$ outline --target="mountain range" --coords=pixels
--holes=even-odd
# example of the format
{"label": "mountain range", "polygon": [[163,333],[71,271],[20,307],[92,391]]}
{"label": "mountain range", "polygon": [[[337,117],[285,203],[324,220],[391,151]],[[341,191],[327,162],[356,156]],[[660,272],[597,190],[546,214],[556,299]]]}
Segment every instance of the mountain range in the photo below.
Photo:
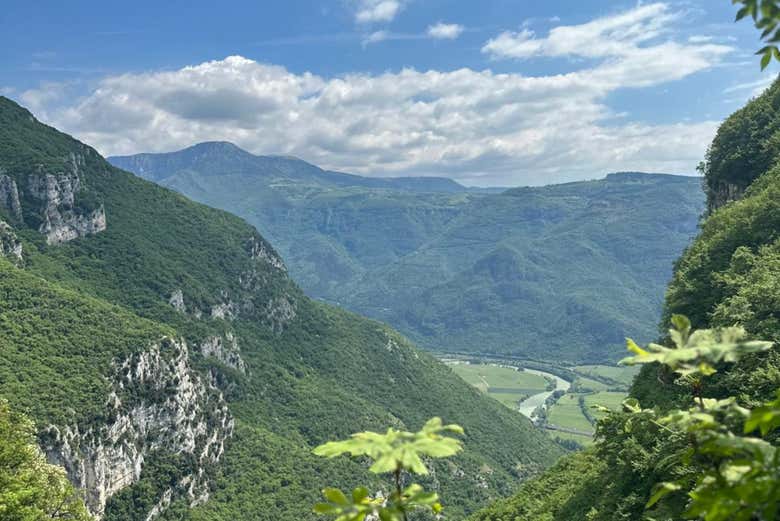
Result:
{"label": "mountain range", "polygon": [[564,451],[522,416],[483,395],[389,327],[306,297],[293,281],[277,251],[254,227],[234,215],[205,206],[109,164],[92,148],[37,121],[32,114],[9,99],[0,96],[0,398],[35,421],[39,444],[51,462],[61,466],[75,485],[84,491],[88,508],[102,520],[313,520],[312,506],[324,485],[379,484],[360,461],[324,460],[311,454],[312,446],[362,430],[384,430],[389,425],[414,430],[436,415],[466,428],[464,454],[435,467],[426,484],[442,491],[451,517],[459,518],[495,497],[510,493],[519,483],[552,463]]}
{"label": "mountain range", "polygon": [[229,143],[210,141],[177,152],[108,158],[113,164],[204,203],[237,214],[258,228],[278,249],[294,278],[308,295],[391,324],[421,346],[441,352],[500,353],[559,363],[614,362],[622,353],[624,337],[632,336],[643,342],[655,338],[665,285],[671,276],[673,262],[695,234],[704,203],[700,177],[623,172],[608,175],[603,179],[548,186],[505,189],[471,189],[446,178],[374,178],[327,171],[296,158],[253,155]]}

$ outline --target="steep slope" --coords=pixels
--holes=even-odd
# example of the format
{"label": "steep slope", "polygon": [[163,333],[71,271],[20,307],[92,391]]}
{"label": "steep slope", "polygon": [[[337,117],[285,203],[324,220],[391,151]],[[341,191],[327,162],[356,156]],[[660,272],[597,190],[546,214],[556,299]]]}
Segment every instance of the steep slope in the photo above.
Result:
{"label": "steep slope", "polygon": [[[710,397],[736,396],[741,404],[750,407],[774,398],[780,386],[780,233],[780,169],[777,165],[778,154],[771,149],[775,115],[772,108],[780,94],[780,82],[776,82],[771,88],[730,117],[719,129],[705,163],[706,190],[719,196],[710,199],[710,214],[704,222],[699,235],[678,261],[666,295],[664,321],[673,313],[687,314],[696,328],[743,326],[752,337],[775,341],[775,347],[767,352],[750,356],[736,364],[723,364],[717,373],[706,380],[703,394]],[[676,436],[661,429],[615,429],[613,423],[600,426],[601,439],[591,451],[566,458],[538,479],[523,485],[513,498],[497,502],[470,518],[476,521],[534,521],[541,519],[560,521],[597,521],[655,519],[681,519],[688,499],[684,494],[672,495],[649,511],[644,509],[656,483],[683,478],[697,462],[684,465],[670,455],[688,446],[686,436]],[[659,366],[645,366],[634,381],[631,392],[644,408],[655,407],[662,411],[690,403],[690,394],[683,396],[680,386],[671,385],[675,377]],[[720,185],[722,192],[711,191]]]}
{"label": "steep slope", "polygon": [[370,479],[363,464],[323,461],[310,455],[312,445],[362,429],[383,429],[389,424],[416,427],[433,414],[462,424],[467,430],[465,455],[437,468],[432,483],[439,487],[455,517],[497,495],[508,493],[516,483],[554,461],[562,451],[517,414],[484,397],[386,326],[307,299],[290,279],[278,255],[256,230],[235,216],[205,207],[111,166],[92,149],[36,121],[32,115],[8,99],[0,98],[0,315],[0,396],[31,415],[40,426],[40,441],[52,461],[64,466],[75,483],[86,488],[89,507],[107,519],[309,519],[310,506],[322,486]]}
{"label": "steep slope", "polygon": [[[205,144],[171,154],[150,154],[110,159],[121,166],[203,202],[237,213],[256,225],[277,246],[306,293],[392,324],[422,346],[440,350],[506,352],[545,360],[600,362],[614,360],[628,332],[645,341],[653,337],[661,306],[661,294],[670,277],[672,263],[694,235],[704,199],[697,178],[664,175],[614,174],[603,180],[537,188],[512,189],[500,194],[458,193],[410,193],[387,184],[369,187],[370,179],[347,175],[350,184],[325,184],[323,172],[310,165],[295,170],[296,175],[279,173],[281,159],[256,157],[228,144]],[[570,325],[564,332],[554,326],[558,320]]]}

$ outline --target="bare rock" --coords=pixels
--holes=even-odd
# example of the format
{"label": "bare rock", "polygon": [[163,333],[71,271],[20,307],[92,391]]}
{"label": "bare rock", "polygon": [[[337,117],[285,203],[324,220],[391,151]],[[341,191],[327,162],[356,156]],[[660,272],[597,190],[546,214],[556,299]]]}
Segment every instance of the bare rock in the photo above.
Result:
{"label": "bare rock", "polygon": [[116,493],[138,481],[147,457],[155,451],[162,450],[173,453],[186,453],[195,456],[196,466],[171,489],[163,493],[149,515],[151,520],[162,512],[173,498],[186,497],[192,505],[208,499],[208,485],[204,469],[218,461],[223,454],[225,441],[233,434],[234,421],[220,392],[203,379],[191,366],[187,345],[182,341],[166,338],[145,350],[116,363],[111,392],[106,404],[106,416],[113,420],[98,426],[50,426],[44,434],[44,448],[50,461],[65,468],[71,481],[86,492],[86,503],[91,512],[98,518],[102,516],[107,500]]}

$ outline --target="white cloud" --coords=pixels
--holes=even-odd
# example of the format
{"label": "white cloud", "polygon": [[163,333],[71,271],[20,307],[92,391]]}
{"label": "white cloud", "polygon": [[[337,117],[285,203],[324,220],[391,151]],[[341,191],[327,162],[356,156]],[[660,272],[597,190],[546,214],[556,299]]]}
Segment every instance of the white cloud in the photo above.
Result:
{"label": "white cloud", "polygon": [[355,13],[355,18],[356,22],[364,24],[383,22],[388,22],[393,21],[403,7],[403,0],[358,0]]}
{"label": "white cloud", "polygon": [[750,97],[758,96],[777,79],[777,75],[773,74],[769,74],[760,79],[750,82],[746,82],[733,85],[723,90],[723,94],[730,94],[735,93],[748,92]]}
{"label": "white cloud", "polygon": [[659,50],[647,51],[646,75],[616,67],[610,62],[567,74],[535,77],[463,69],[446,72],[405,70],[377,75],[353,74],[330,78],[290,72],[284,68],[236,56],[174,70],[106,77],[80,101],[68,104],[55,86],[25,92],[19,97],[47,121],[110,154],[176,150],[201,141],[225,139],[256,153],[296,155],[324,167],[371,175],[445,175],[473,184],[540,184],[601,176],[607,171],[626,170],[693,172],[717,126],[714,121],[660,125],[633,123],[612,112],[602,101],[617,88],[661,84],[702,68],[702,63],[678,60],[674,71],[656,63]]}
{"label": "white cloud", "polygon": [[368,44],[381,42],[386,40],[390,37],[390,33],[386,30],[379,30],[381,31],[376,31],[367,35],[363,40],[363,46]]}
{"label": "white cloud", "polygon": [[601,64],[593,69],[595,74],[601,81],[616,81],[618,85],[628,82],[639,86],[677,79],[712,66],[734,49],[728,46],[708,43],[700,37],[689,38],[687,43],[677,43],[670,37],[676,23],[683,15],[679,12],[672,12],[666,3],[652,3],[638,6],[629,10],[600,18],[578,25],[553,27],[546,37],[538,37],[532,30],[525,28],[517,32],[505,31],[487,42],[481,51],[494,59],[527,59],[535,57],[565,57],[601,60]]}
{"label": "white cloud", "polygon": [[689,43],[706,43],[710,42],[714,39],[712,36],[698,35],[693,35],[688,38]]}
{"label": "white cloud", "polygon": [[449,24],[440,22],[436,24],[429,26],[426,33],[431,37],[437,39],[456,39],[464,32],[464,26],[457,24]]}

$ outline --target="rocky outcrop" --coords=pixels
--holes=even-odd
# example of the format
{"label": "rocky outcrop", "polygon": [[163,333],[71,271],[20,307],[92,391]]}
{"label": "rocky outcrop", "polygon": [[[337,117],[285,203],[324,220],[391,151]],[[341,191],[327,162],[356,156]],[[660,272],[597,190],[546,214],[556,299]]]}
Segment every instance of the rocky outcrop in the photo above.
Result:
{"label": "rocky outcrop", "polygon": [[246,372],[246,365],[241,356],[237,340],[231,332],[227,332],[224,337],[218,336],[211,336],[201,343],[200,347],[200,351],[203,356],[213,358],[219,361],[225,365],[233,368],[245,374]]}
{"label": "rocky outcrop", "polygon": [[225,440],[233,433],[233,421],[221,393],[196,372],[191,365],[186,342],[167,338],[115,364],[112,387],[106,406],[106,417],[111,420],[96,426],[50,426],[42,438],[45,450],[51,462],[62,465],[75,485],[85,490],[87,505],[98,518],[102,515],[107,501],[112,495],[138,481],[146,458],[153,452],[162,451],[193,456],[194,468],[186,469],[175,486],[160,497],[154,510],[148,514],[150,521],[169,504],[172,498],[186,497],[192,505],[209,499],[205,469],[217,462],[223,454]]}
{"label": "rocky outcrop", "polygon": [[0,210],[2,210],[10,217],[19,221],[22,218],[21,207],[17,185],[14,179],[4,174],[2,169],[0,169]]}
{"label": "rocky outcrop", "polygon": [[295,302],[289,299],[285,294],[271,299],[267,304],[264,310],[264,321],[268,327],[278,334],[282,332],[287,324],[293,320],[297,315]]}
{"label": "rocky outcrop", "polygon": [[714,186],[707,186],[707,212],[711,213],[730,202],[741,199],[745,191],[744,187],[731,183],[720,181]]}
{"label": "rocky outcrop", "polygon": [[184,301],[184,297],[183,293],[181,289],[175,289],[172,293],[169,299],[169,302],[174,309],[179,312],[184,313],[186,312],[186,307]]}
{"label": "rocky outcrop", "polygon": [[234,319],[238,313],[239,309],[238,305],[236,303],[229,299],[226,292],[223,292],[222,296],[225,300],[224,302],[214,305],[211,309],[210,314],[211,318],[216,318],[228,320]]}
{"label": "rocky outcrop", "polygon": [[86,162],[82,154],[71,153],[64,162],[61,170],[53,173],[44,170],[43,165],[38,165],[36,173],[25,175],[22,185],[25,194],[21,195],[16,180],[0,166],[0,210],[13,221],[22,221],[24,208],[29,216],[34,216],[39,233],[45,234],[48,244],[60,244],[87,235],[98,233],[106,229],[106,217],[104,205],[94,205],[90,208],[78,205],[77,194],[84,189],[81,173]]}
{"label": "rocky outcrop", "polygon": [[9,258],[17,265],[23,261],[23,249],[22,244],[18,239],[14,232],[12,227],[0,219],[0,256]]}
{"label": "rocky outcrop", "polygon": [[267,263],[274,268],[281,271],[286,271],[286,268],[282,260],[263,240],[253,236],[250,239],[247,244],[247,249],[251,258],[254,260],[261,260]]}
{"label": "rocky outcrop", "polygon": [[45,235],[49,244],[60,244],[87,235],[97,233],[106,229],[106,217],[104,208],[101,204],[97,209],[87,212],[79,211],[75,205],[75,195],[79,191],[81,182],[77,171],[66,173],[61,173],[56,175],[40,173],[29,176],[27,189],[30,197],[40,203],[39,209],[42,222],[38,230]]}

